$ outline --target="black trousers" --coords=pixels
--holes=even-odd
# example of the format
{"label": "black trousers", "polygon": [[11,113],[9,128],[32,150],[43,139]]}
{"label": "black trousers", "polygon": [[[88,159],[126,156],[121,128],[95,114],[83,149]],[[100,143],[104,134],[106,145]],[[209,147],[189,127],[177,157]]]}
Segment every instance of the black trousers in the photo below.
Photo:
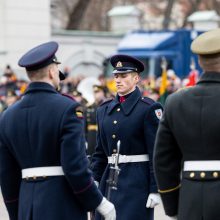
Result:
{"label": "black trousers", "polygon": [[183,179],[182,182],[179,197],[178,216],[178,220],[220,220],[220,180],[205,180],[201,181],[195,180]]}

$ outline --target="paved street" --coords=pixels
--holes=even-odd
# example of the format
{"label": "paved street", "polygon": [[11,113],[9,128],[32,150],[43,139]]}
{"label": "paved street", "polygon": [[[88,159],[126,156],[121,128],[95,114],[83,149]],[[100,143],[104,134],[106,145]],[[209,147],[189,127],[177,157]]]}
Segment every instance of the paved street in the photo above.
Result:
{"label": "paved street", "polygon": [[158,206],[155,208],[155,220],[169,220],[169,218],[165,216],[164,211],[162,205]]}
{"label": "paved street", "polygon": [[6,211],[5,205],[3,204],[1,192],[0,193],[0,219],[3,220],[8,220],[9,219]]}
{"label": "paved street", "polygon": [[[9,220],[5,207],[2,200],[2,196],[0,194],[0,220]],[[159,208],[158,206],[155,210],[155,220],[169,220],[169,218],[165,217],[164,212],[161,206]]]}

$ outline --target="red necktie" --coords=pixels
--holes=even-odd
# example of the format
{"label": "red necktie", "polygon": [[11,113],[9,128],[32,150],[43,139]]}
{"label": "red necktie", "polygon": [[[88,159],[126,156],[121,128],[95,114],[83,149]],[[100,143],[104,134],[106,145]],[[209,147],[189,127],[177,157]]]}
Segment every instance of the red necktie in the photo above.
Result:
{"label": "red necktie", "polygon": [[119,100],[121,104],[122,103],[125,101],[125,97],[124,96],[120,96]]}

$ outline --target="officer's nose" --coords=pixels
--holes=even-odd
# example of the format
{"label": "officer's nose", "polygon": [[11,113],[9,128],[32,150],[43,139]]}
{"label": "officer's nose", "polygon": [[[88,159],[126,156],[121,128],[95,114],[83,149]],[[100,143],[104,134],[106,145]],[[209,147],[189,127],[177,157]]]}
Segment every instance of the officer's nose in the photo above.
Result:
{"label": "officer's nose", "polygon": [[121,81],[120,77],[116,77],[118,78],[115,78],[115,81],[117,85],[121,83]]}

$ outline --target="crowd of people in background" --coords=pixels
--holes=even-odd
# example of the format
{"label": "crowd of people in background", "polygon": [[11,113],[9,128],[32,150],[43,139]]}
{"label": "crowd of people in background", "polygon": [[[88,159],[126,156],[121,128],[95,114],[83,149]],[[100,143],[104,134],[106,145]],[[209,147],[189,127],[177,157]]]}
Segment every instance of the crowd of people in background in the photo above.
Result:
{"label": "crowd of people in background", "polygon": [[[7,65],[0,79],[0,112],[4,111],[5,109],[16,101],[21,98],[25,91],[29,82],[23,79],[19,79],[16,74],[10,66],[11,65]],[[84,97],[82,93],[77,90],[79,83],[87,77],[82,75],[72,76],[68,73],[68,68],[64,68],[64,73],[68,76],[62,83],[60,88],[60,92],[68,95],[72,97],[82,104],[85,108],[88,104],[88,100]],[[195,84],[198,79],[198,74],[193,70],[185,79],[181,79],[176,75],[174,71],[170,69],[166,73],[166,94],[168,95],[178,90],[187,86],[191,86]],[[160,101],[160,89],[161,85],[162,77],[155,78],[151,77],[140,80],[139,87],[143,95],[151,98],[156,101]],[[102,73],[98,78],[99,82],[98,84],[102,86],[106,89],[105,98],[110,98],[114,97],[116,89],[112,78],[106,78]]]}

